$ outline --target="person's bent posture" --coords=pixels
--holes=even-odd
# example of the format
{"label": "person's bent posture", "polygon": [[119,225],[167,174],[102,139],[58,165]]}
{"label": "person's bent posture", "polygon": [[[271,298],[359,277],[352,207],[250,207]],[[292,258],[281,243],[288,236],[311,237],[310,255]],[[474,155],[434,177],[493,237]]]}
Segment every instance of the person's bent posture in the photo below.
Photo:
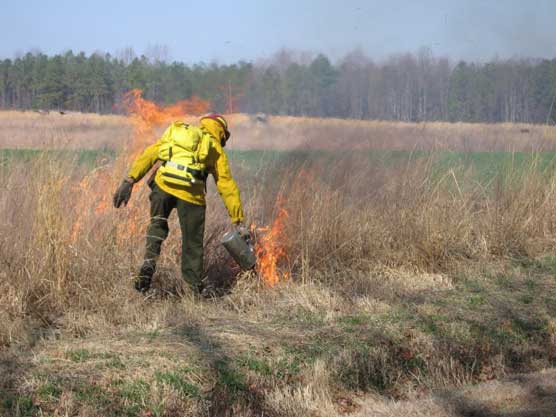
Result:
{"label": "person's bent posture", "polygon": [[209,172],[213,176],[218,190],[225,204],[232,222],[244,235],[243,213],[239,190],[232,176],[226,155],[223,148],[230,136],[227,123],[223,116],[216,114],[210,114],[200,118],[200,126],[189,125],[182,122],[174,122],[156,143],[148,147],[144,151],[134,162],[128,174],[114,195],[114,206],[118,208],[129,201],[134,183],[140,180],[158,161],[163,161],[149,185],[152,190],[150,197],[150,223],[147,230],[146,247],[144,261],[135,282],[135,288],[143,293],[149,290],[162,244],[169,234],[168,219],[173,209],[177,209],[182,236],[182,246],[181,269],[184,280],[196,291],[202,291],[203,259],[203,243],[205,219],[205,206],[206,182]]}

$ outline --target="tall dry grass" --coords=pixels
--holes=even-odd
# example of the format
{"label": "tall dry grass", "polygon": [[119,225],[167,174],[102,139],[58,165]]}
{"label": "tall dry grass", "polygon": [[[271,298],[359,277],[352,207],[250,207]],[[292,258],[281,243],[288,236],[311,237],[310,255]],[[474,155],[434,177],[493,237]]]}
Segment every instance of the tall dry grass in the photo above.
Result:
{"label": "tall dry grass", "polygon": [[[233,352],[246,353],[251,345],[267,343],[279,349],[281,343],[299,337],[278,327],[267,329],[276,320],[291,320],[298,313],[323,321],[327,329],[339,325],[335,320],[355,315],[396,316],[400,307],[423,294],[452,288],[459,273],[514,258],[531,259],[554,252],[556,245],[556,177],[532,155],[527,165],[515,165],[487,177],[477,172],[472,163],[448,166],[437,163],[438,155],[370,161],[366,154],[346,151],[334,158],[316,152],[301,159],[285,153],[262,164],[236,163],[231,167],[240,186],[248,219],[261,227],[272,223],[280,209],[288,211],[282,241],[288,253],[279,266],[290,278],[272,290],[265,287],[255,274],[240,274],[217,242],[230,223],[213,185],[209,186],[206,239],[206,278],[227,295],[211,303],[191,299],[179,276],[180,235],[176,216],[171,219],[171,235],[165,244],[156,283],[165,296],[149,302],[132,290],[132,280],[143,255],[144,234],[148,219],[148,189],[143,183],[136,185],[130,206],[116,211],[110,205],[111,194],[125,173],[126,160],[100,161],[92,172],[66,154],[56,155],[47,152],[30,162],[13,160],[0,167],[0,343],[3,351],[31,346],[44,339],[94,336],[110,346],[109,337],[131,331],[186,327],[195,342],[216,352],[218,360]],[[483,367],[501,376],[519,354],[538,362],[545,340],[535,340],[529,353],[482,346],[480,339],[463,343],[455,336],[468,330],[460,323],[453,324],[448,337],[436,339],[420,330],[387,320],[366,331],[378,341],[367,351],[355,351],[347,346],[330,357],[325,356],[304,368],[299,380],[285,382],[275,375],[267,378],[253,377],[253,384],[261,385],[264,395],[255,390],[239,400],[219,388],[211,393],[214,404],[234,403],[238,415],[254,415],[253,405],[271,415],[335,415],[339,381],[354,390],[381,389],[392,396],[415,395],[415,390],[475,382],[481,378]],[[406,369],[403,355],[411,353],[427,359],[421,367]],[[425,318],[435,314],[436,305],[416,303],[415,310]],[[289,140],[287,125],[272,140]],[[553,332],[539,330],[540,337],[552,340]],[[214,325],[205,316],[222,319]],[[159,391],[147,394],[158,399]],[[315,133],[305,129],[306,138]]]}
{"label": "tall dry grass", "polygon": [[[283,240],[288,255],[280,266],[296,282],[322,282],[329,285],[351,287],[350,275],[382,269],[433,273],[453,271],[468,264],[512,257],[533,257],[552,252],[556,246],[556,180],[552,172],[543,172],[532,159],[531,166],[502,173],[481,183],[474,178],[472,168],[450,167],[440,171],[434,165],[434,156],[391,163],[369,164],[367,157],[345,155],[340,159],[278,160],[254,172],[251,168],[236,168],[237,181],[242,185],[248,219],[259,225],[271,224],[279,208],[288,211]],[[97,324],[121,325],[141,319],[137,298],[131,296],[131,281],[143,253],[144,233],[148,220],[148,188],[143,184],[136,186],[131,206],[118,211],[110,207],[110,196],[123,174],[123,164],[100,167],[106,173],[91,187],[84,187],[83,177],[89,175],[66,157],[55,159],[46,154],[32,163],[13,163],[2,169],[0,240],[2,266],[0,335],[3,346],[28,338],[31,329],[52,326],[74,328],[77,333],[93,330]],[[231,285],[223,281],[233,273],[229,260],[218,244],[219,237],[230,225],[216,191],[211,187],[208,200],[206,243],[206,270],[217,285]],[[172,233],[164,249],[161,266],[179,290],[181,284],[172,277],[179,268],[179,227],[172,217]]]}

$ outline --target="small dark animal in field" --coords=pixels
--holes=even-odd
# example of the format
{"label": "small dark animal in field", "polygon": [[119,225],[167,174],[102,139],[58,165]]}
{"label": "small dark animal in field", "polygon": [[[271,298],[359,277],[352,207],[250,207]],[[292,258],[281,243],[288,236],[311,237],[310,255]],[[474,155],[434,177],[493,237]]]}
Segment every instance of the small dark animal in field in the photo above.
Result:
{"label": "small dark animal in field", "polygon": [[64,111],[59,111],[60,116],[61,115],[65,115],[67,113]]}
{"label": "small dark animal in field", "polygon": [[253,122],[260,123],[266,123],[268,120],[267,114],[259,112],[252,116],[251,117]]}
{"label": "small dark animal in field", "polygon": [[521,128],[523,129],[520,129],[520,133],[524,134],[529,133],[530,133],[530,130],[525,128]]}

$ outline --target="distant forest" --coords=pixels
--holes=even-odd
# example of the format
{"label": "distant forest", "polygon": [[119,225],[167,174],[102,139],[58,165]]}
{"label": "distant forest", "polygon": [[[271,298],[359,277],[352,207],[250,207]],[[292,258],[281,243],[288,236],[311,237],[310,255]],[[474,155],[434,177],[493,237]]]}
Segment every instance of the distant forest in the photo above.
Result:
{"label": "distant forest", "polygon": [[89,55],[72,52],[51,56],[36,52],[26,54],[15,59],[0,60],[0,109],[40,109],[106,113],[117,113],[122,96],[131,89],[142,89],[146,98],[161,104],[167,104],[195,96],[211,102],[214,110],[222,112],[260,112],[285,115],[409,121],[434,121],[555,123],[556,119],[555,99],[556,91],[556,59],[548,60],[519,59],[493,60],[487,63],[453,62],[446,58],[433,56],[430,50],[423,49],[414,54],[402,54],[377,62],[356,50],[334,63],[324,54],[312,55],[283,50],[265,61],[228,64],[204,64],[188,65],[178,62],[171,62],[156,56],[136,56],[130,49],[115,56],[97,53]]}

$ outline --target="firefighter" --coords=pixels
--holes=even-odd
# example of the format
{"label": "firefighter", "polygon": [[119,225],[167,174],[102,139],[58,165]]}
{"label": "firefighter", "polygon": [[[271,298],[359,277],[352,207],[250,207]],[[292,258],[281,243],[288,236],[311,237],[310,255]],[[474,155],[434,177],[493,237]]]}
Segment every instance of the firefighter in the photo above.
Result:
{"label": "firefighter", "polygon": [[177,210],[182,236],[182,245],[181,268],[183,278],[195,292],[201,292],[203,288],[202,280],[203,270],[203,243],[205,220],[205,208],[206,181],[209,174],[213,176],[219,193],[223,200],[232,222],[243,237],[249,232],[243,225],[244,216],[238,186],[232,177],[226,154],[223,149],[230,137],[227,120],[219,114],[209,114],[201,117],[198,127],[181,122],[172,123],[159,140],[148,148],[134,161],[128,174],[114,194],[113,203],[116,208],[127,204],[131,196],[133,186],[159,161],[163,161],[149,185],[151,189],[150,200],[150,223],[147,230],[146,249],[143,263],[135,281],[135,290],[144,293],[150,289],[152,277],[156,269],[156,263],[161,251],[161,247],[169,232],[168,219],[173,209]]}

